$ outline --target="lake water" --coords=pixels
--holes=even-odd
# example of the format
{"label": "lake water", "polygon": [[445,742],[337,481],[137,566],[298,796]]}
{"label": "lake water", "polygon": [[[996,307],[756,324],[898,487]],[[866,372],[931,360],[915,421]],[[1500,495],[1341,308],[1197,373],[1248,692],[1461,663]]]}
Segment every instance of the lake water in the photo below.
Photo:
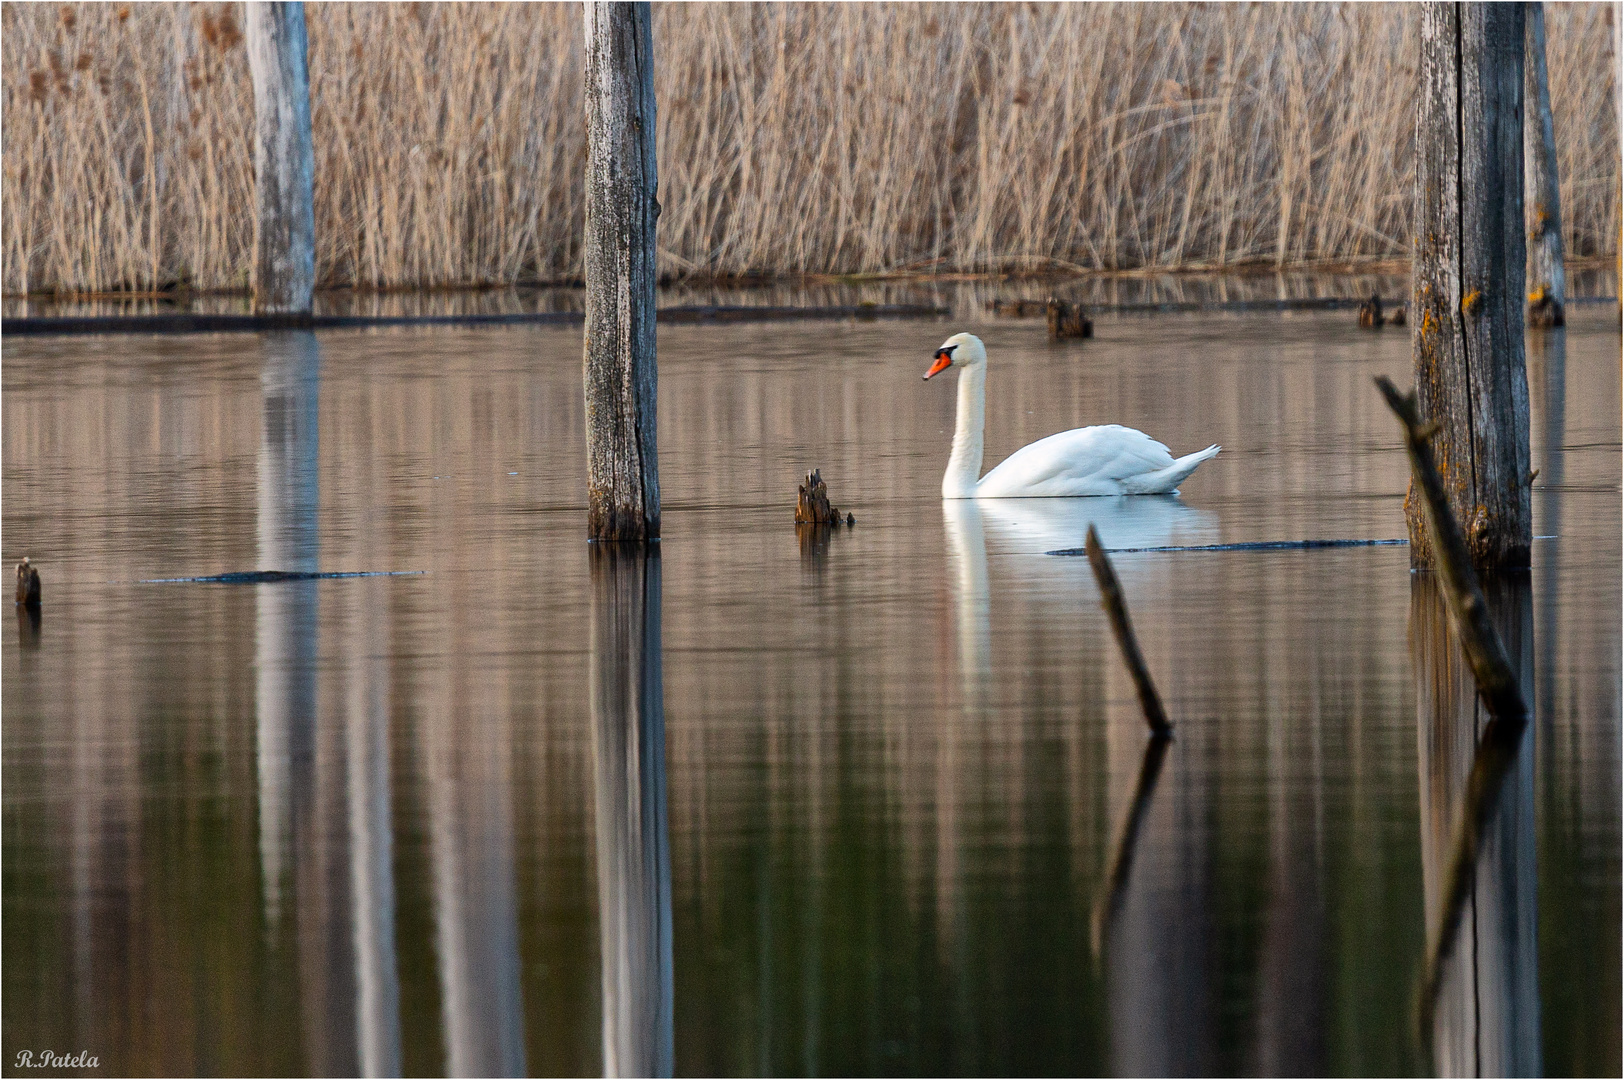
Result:
{"label": "lake water", "polygon": [[[1491,818],[1431,1023],[1415,1022],[1416,987],[1481,717],[1476,714],[1435,593],[1401,547],[1115,555],[1142,646],[1178,732],[1158,770],[1145,770],[1147,737],[1084,559],[1043,554],[1079,545],[1090,521],[1112,548],[1404,535],[1405,456],[1371,377],[1411,382],[1408,331],[1358,332],[1352,314],[1101,316],[1094,341],[1052,346],[1040,321],[989,321],[961,295],[954,320],[661,327],[658,368],[663,541],[651,560],[586,544],[580,331],[542,327],[6,340],[3,354],[4,560],[31,556],[44,575],[44,616],[4,623],[3,1065],[18,1074],[18,1052],[95,1055],[106,1074],[588,1074],[673,1069],[680,1074],[1618,1073],[1620,1069],[1620,344],[1613,305],[1574,305],[1568,330],[1530,339],[1535,567],[1490,589],[1495,612],[1535,710]],[[954,417],[953,377],[920,383],[935,345],[959,328],[981,333],[989,348],[988,464],[1056,429],[1114,421],[1145,429],[1180,453],[1223,443],[1175,497],[944,505],[937,495]],[[856,527],[803,537],[791,523],[797,479],[817,466]],[[417,572],[401,576],[245,585],[143,583],[253,569]],[[1144,772],[1153,779],[1119,893],[1107,881]]]}

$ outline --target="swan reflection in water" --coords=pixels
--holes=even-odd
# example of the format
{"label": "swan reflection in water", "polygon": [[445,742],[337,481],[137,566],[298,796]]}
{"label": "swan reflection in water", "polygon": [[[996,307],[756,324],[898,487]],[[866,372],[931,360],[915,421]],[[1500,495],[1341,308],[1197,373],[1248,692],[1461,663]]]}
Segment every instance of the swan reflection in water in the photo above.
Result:
{"label": "swan reflection in water", "polygon": [[[1039,558],[1012,560],[999,566],[1010,575],[1012,590],[1035,595],[1044,603],[1076,604],[1078,561],[1067,557],[1044,557],[1048,551],[1082,547],[1088,526],[1095,526],[1105,547],[1144,547],[1211,543],[1218,534],[1216,515],[1189,507],[1176,495],[1069,498],[995,499],[951,499],[942,501],[947,547],[954,570],[956,619],[967,714],[985,705],[980,696],[992,669],[988,564],[989,545],[995,555],[1031,555]],[[1124,579],[1137,576],[1129,566]]]}
{"label": "swan reflection in water", "polygon": [[[995,712],[990,701],[994,670],[989,553],[995,557],[1000,598],[1020,597],[1055,614],[1038,625],[1064,627],[1075,634],[1098,600],[1084,559],[1046,556],[1047,551],[1081,547],[1091,524],[1107,548],[1207,544],[1219,539],[1217,515],[1192,508],[1175,495],[1042,499],[946,500],[942,504],[953,586],[961,681],[961,719],[944,724],[937,774],[938,898],[943,926],[959,926],[958,794],[954,779],[971,758],[970,749]],[[1117,1032],[1113,1044],[1119,1070],[1149,1075],[1198,1062],[1211,1034],[1201,1023],[1170,1035],[1163,1024],[1143,1028],[1134,1020],[1145,1007],[1164,1017],[1177,1003],[1194,997],[1208,974],[1196,957],[1204,954],[1205,929],[1181,917],[1183,904],[1200,903],[1205,880],[1187,868],[1175,846],[1162,841],[1144,853],[1154,880],[1173,885],[1142,895],[1119,920],[1132,943],[1154,936],[1161,947],[1128,951],[1136,957],[1110,978]],[[1110,680],[1128,677],[1118,670],[1115,648],[1101,618],[1092,645],[1079,639],[1075,663],[1109,702],[1128,702],[1122,709],[1102,704],[1111,754],[1111,806],[1125,811],[1153,789],[1168,744],[1146,741],[1144,723],[1131,691],[1103,692]],[[1160,600],[1167,589],[1164,558],[1123,560],[1116,568],[1133,601]],[[1167,790],[1159,796],[1183,804],[1199,798],[1199,792]],[[1123,871],[1130,874],[1131,852],[1124,855]]]}
{"label": "swan reflection in water", "polygon": [[601,945],[603,1022],[603,1067],[605,1076],[671,1076],[674,1068],[671,882],[667,812],[663,704],[660,555],[657,547],[599,542],[591,546],[591,698]]}

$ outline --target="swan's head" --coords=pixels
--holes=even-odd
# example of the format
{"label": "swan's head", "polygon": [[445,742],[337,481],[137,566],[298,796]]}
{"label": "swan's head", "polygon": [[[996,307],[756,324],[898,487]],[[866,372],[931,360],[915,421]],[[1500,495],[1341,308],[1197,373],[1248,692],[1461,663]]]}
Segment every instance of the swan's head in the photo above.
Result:
{"label": "swan's head", "polygon": [[953,366],[963,367],[986,362],[986,354],[983,344],[979,338],[967,333],[958,333],[949,338],[936,350],[932,367],[922,377],[927,380]]}

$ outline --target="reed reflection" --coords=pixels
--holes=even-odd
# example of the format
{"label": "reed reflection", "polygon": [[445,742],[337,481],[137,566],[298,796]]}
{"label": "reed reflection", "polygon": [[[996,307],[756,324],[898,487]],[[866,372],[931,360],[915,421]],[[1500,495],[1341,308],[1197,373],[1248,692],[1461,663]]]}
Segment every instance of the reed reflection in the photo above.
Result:
{"label": "reed reflection", "polygon": [[655,545],[593,544],[590,555],[592,589],[590,678],[601,940],[604,1075],[609,1076],[671,1076],[673,1071],[673,997],[671,877],[668,833],[662,663],[660,554]]}
{"label": "reed reflection", "polygon": [[[1513,718],[1490,718],[1479,700],[1473,677],[1450,628],[1444,597],[1432,574],[1416,574],[1411,587],[1410,650],[1415,673],[1422,821],[1423,884],[1428,930],[1428,954],[1419,994],[1423,1036],[1431,1039],[1434,1069],[1447,1076],[1531,1076],[1541,1071],[1537,935],[1537,866],[1532,726]],[[1481,584],[1493,619],[1524,690],[1534,685],[1533,605],[1527,575],[1491,575]]]}

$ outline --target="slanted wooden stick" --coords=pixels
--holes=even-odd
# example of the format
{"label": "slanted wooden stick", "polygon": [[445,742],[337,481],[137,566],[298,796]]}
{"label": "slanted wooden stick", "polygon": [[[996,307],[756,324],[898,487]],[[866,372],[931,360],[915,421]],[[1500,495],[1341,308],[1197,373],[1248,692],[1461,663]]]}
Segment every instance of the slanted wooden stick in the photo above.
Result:
{"label": "slanted wooden stick", "polygon": [[1437,425],[1422,422],[1415,393],[1401,394],[1388,378],[1380,375],[1375,381],[1402,424],[1417,489],[1422,496],[1435,563],[1453,625],[1472,670],[1482,702],[1494,717],[1522,720],[1528,712],[1502,642],[1489,617],[1486,603],[1476,580],[1465,539],[1449,507],[1443,480],[1435,463],[1430,442]]}
{"label": "slanted wooden stick", "polygon": [[1172,731],[1134,635],[1119,583],[1100,542],[1095,527],[1090,524],[1085,541],[1086,553],[1102,594],[1102,603],[1135,686],[1146,721],[1153,735],[1164,738],[1170,736]]}

